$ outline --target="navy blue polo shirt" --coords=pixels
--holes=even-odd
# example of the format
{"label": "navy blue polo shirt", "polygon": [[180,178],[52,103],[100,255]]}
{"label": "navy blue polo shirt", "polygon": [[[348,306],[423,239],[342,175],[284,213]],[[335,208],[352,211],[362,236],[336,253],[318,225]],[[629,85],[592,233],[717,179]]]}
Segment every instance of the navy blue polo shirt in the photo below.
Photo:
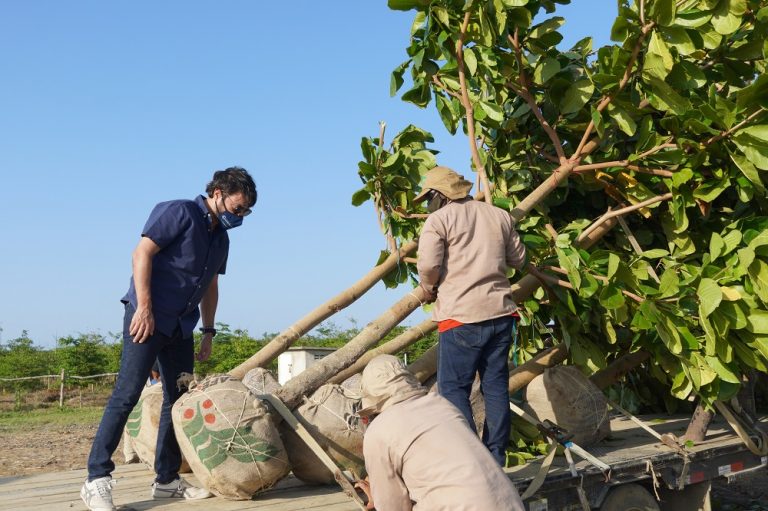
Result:
{"label": "navy blue polo shirt", "polygon": [[[142,235],[148,237],[160,247],[160,251],[153,258],[151,280],[152,309],[155,321],[155,330],[170,337],[177,327],[181,328],[182,335],[186,338],[191,336],[200,317],[199,304],[205,292],[215,275],[225,273],[229,247],[229,239],[225,230],[217,227],[211,231],[211,220],[204,196],[200,195],[194,200],[173,200],[156,205],[145,224]],[[131,277],[129,290],[120,301],[137,306],[137,299],[133,277]]]}

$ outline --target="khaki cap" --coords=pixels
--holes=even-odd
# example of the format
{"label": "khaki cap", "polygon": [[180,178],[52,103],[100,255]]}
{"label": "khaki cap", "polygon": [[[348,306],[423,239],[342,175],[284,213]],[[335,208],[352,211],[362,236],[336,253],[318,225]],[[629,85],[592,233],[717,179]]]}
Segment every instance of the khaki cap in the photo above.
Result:
{"label": "khaki cap", "polygon": [[414,202],[419,202],[423,201],[430,190],[435,190],[441,193],[450,200],[458,200],[467,197],[472,186],[471,182],[464,179],[464,177],[448,167],[437,166],[427,172],[425,180],[422,186],[422,191],[414,198]]}

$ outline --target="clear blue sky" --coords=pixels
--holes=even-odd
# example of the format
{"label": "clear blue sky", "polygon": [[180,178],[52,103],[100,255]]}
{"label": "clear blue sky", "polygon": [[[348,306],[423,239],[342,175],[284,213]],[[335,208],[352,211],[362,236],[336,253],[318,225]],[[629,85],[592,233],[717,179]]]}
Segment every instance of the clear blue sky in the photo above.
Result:
{"label": "clear blue sky", "polygon": [[[50,348],[58,337],[94,331],[105,335],[121,330],[123,296],[131,273],[131,255],[149,211],[157,202],[202,194],[214,170],[237,164],[251,171],[259,189],[259,202],[242,227],[232,231],[228,274],[221,279],[218,320],[256,335],[279,331],[362,276],[374,264],[384,244],[370,204],[355,209],[349,197],[361,185],[356,173],[361,136],[377,136],[379,120],[388,122],[388,138],[411,122],[435,134],[439,162],[469,174],[466,138],[451,138],[432,109],[422,110],[389,96],[389,72],[404,60],[413,13],[389,11],[385,0],[332,2],[178,1],[157,2],[47,1],[0,3],[0,174],[3,233],[0,260],[0,342],[4,343],[27,330],[36,344]],[[595,38],[595,48],[606,43],[617,5],[614,0],[577,0],[558,12],[566,18],[564,48],[588,34]],[[333,319],[344,328],[353,317],[362,327],[409,290],[385,290],[382,284]],[[409,325],[426,317],[418,310],[408,321]]]}

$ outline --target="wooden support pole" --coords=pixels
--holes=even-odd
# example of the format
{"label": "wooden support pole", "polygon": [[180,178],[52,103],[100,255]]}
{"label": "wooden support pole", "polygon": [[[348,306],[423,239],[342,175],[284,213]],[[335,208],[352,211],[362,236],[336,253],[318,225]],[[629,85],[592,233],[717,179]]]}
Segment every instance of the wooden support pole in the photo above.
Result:
{"label": "wooden support pole", "polygon": [[60,376],[61,382],[60,386],[59,407],[63,408],[64,397],[65,381],[65,370],[63,367],[61,370]]}

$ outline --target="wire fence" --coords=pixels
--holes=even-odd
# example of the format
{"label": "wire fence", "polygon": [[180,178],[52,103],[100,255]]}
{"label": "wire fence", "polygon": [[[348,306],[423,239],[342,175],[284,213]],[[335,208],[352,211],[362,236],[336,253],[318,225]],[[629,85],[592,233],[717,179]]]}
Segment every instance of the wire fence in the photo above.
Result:
{"label": "wire fence", "polygon": [[[77,392],[80,399],[80,403],[82,406],[82,382],[90,380],[94,383],[91,386],[91,391],[95,391],[96,383],[102,386],[113,384],[118,373],[104,373],[93,375],[83,376],[68,374],[63,369],[59,374],[55,374],[7,378],[0,378],[0,390],[6,395],[9,386],[14,389],[14,407],[18,408],[20,403],[24,400],[24,390],[20,386],[15,384],[30,382],[37,380],[44,382],[40,387],[47,390],[49,396],[52,388],[58,386],[58,407],[63,407],[69,390],[67,384],[77,382]],[[26,389],[26,392],[32,392],[32,390]]]}

